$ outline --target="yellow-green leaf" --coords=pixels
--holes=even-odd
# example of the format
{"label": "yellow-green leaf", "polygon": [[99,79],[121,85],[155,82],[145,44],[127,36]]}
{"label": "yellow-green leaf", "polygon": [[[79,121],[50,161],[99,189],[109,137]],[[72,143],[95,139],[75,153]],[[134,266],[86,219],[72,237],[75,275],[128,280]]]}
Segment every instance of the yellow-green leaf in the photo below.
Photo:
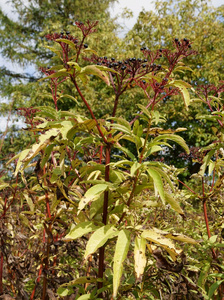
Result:
{"label": "yellow-green leaf", "polygon": [[78,207],[79,211],[83,209],[89,202],[94,200],[100,196],[108,187],[108,185],[106,184],[97,184],[88,189],[87,191],[81,200]]}
{"label": "yellow-green leaf", "polygon": [[100,227],[96,225],[92,222],[94,221],[88,221],[86,222],[82,222],[75,226],[73,224],[72,226],[69,233],[65,236],[63,240],[67,241],[74,240],[92,231],[94,231]]}
{"label": "yellow-green leaf", "polygon": [[98,229],[93,233],[88,242],[86,248],[84,256],[85,259],[91,254],[95,252],[95,251],[106,243],[108,239],[110,239],[116,236],[119,232],[114,226],[108,225],[106,225]]}
{"label": "yellow-green leaf", "polygon": [[123,269],[123,263],[127,255],[129,249],[130,241],[130,232],[127,230],[124,229],[119,232],[117,241],[115,249],[114,259],[113,272],[113,297],[116,297],[117,295],[118,289],[120,284],[120,280],[122,275]]}
{"label": "yellow-green leaf", "polygon": [[146,249],[146,239],[142,237],[136,237],[135,240],[134,255],[135,267],[135,271],[137,280],[142,280],[142,275],[143,275],[146,264],[146,257],[145,253]]}

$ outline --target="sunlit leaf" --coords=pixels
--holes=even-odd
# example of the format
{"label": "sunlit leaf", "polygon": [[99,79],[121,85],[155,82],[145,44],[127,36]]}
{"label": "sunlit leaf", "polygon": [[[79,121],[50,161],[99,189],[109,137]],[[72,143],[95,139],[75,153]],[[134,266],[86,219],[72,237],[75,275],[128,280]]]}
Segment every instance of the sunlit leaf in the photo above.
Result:
{"label": "sunlit leaf", "polygon": [[78,209],[81,210],[91,201],[95,199],[101,195],[108,187],[108,185],[106,184],[98,184],[93,186],[89,189],[87,191],[81,200],[79,204]]}
{"label": "sunlit leaf", "polygon": [[114,259],[113,270],[113,297],[116,297],[120,283],[121,278],[123,271],[123,263],[127,255],[129,249],[130,241],[131,236],[129,231],[124,229],[119,232],[117,241],[115,249]]}
{"label": "sunlit leaf", "polygon": [[134,254],[135,266],[136,279],[141,281],[144,271],[146,264],[146,257],[145,253],[146,249],[146,239],[142,237],[136,237],[135,240]]}
{"label": "sunlit leaf", "polygon": [[77,226],[72,226],[69,233],[62,239],[66,241],[74,240],[90,232],[94,231],[100,227],[99,225],[95,225],[93,221],[85,221],[87,222],[82,222],[76,225]]}
{"label": "sunlit leaf", "polygon": [[96,230],[91,236],[87,244],[84,256],[85,260],[90,254],[95,253],[97,249],[104,245],[107,241],[109,239],[113,238],[118,235],[119,231],[113,226],[109,225],[106,225]]}

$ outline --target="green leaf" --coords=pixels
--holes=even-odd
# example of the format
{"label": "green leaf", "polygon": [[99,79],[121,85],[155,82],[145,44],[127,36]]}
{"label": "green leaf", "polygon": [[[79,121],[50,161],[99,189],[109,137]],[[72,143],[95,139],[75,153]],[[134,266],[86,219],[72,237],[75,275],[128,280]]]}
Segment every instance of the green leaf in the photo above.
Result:
{"label": "green leaf", "polygon": [[56,39],[56,42],[60,42],[61,44],[61,42],[67,44],[75,50],[78,50],[76,48],[76,44],[73,42],[67,39],[61,38],[60,39]]}
{"label": "green leaf", "polygon": [[214,293],[218,288],[223,281],[224,283],[224,278],[223,280],[215,281],[217,282],[213,283],[209,289],[208,295],[209,299],[209,300],[213,298],[212,297]]}
{"label": "green leaf", "polygon": [[81,71],[81,68],[77,62],[71,61],[67,63],[68,65],[74,67],[76,69],[77,69],[78,72]]}
{"label": "green leaf", "polygon": [[173,141],[180,145],[189,155],[190,151],[186,143],[183,138],[177,135],[173,134],[163,134],[165,135],[161,135],[155,138],[154,141],[155,142],[168,139],[169,140]]}
{"label": "green leaf", "polygon": [[152,116],[148,109],[144,106],[140,104],[137,104],[137,105],[141,110],[147,118],[148,121],[151,120]]}
{"label": "green leaf", "polygon": [[46,77],[40,79],[37,81],[42,81],[44,80],[53,78],[66,77],[69,75],[66,69],[61,69],[63,70],[59,70],[59,71],[52,74]]}
{"label": "green leaf", "polygon": [[166,202],[170,204],[173,210],[174,210],[181,215],[184,215],[184,213],[179,204],[171,195],[171,194],[165,192],[165,198]]}
{"label": "green leaf", "polygon": [[[40,111],[41,111],[41,115],[42,117],[46,117],[51,119],[53,120],[57,120],[58,118],[58,113],[55,109],[55,108],[48,106],[38,106],[33,108],[36,109]],[[41,123],[40,125],[42,125]],[[41,128],[43,128],[42,126]]]}
{"label": "green leaf", "polygon": [[136,173],[137,169],[138,171],[140,167],[141,168],[142,165],[140,163],[136,162],[134,162],[130,170],[130,176],[133,177]]}
{"label": "green leaf", "polygon": [[165,203],[165,195],[163,186],[163,182],[160,174],[155,168],[149,167],[151,168],[147,168],[148,175],[149,174],[152,178],[154,183],[155,193],[157,193],[157,190],[159,194],[162,201]]}
{"label": "green leaf", "polygon": [[73,292],[74,294],[74,290],[70,287],[62,287],[62,286],[57,289],[57,294],[62,297],[68,296],[72,294]]}
{"label": "green leaf", "polygon": [[84,256],[84,257],[86,260],[88,256],[93,253],[96,252],[97,249],[104,245],[107,241],[109,239],[113,238],[118,235],[119,231],[113,226],[109,225],[106,225],[96,230],[91,236],[87,244]]}
{"label": "green leaf", "polygon": [[97,76],[103,80],[107,85],[110,85],[110,82],[108,77],[104,71],[101,71],[97,65],[89,65],[81,69],[80,74],[81,75],[93,75]]}
{"label": "green leaf", "polygon": [[203,288],[205,287],[205,283],[207,279],[209,271],[211,266],[209,261],[204,261],[204,264],[202,266],[200,275],[197,283],[199,287]]}
{"label": "green leaf", "polygon": [[34,204],[31,198],[26,194],[24,194],[25,200],[26,198],[27,203],[29,206],[31,212],[34,212]]}
{"label": "green leaf", "polygon": [[111,123],[111,128],[122,132],[123,133],[125,133],[129,135],[133,135],[132,134],[131,128],[129,128],[126,126],[120,124],[114,123],[112,125]]}
{"label": "green leaf", "polygon": [[15,174],[16,177],[23,163],[23,159],[25,159],[28,154],[30,150],[31,149],[26,149],[24,150],[19,154],[12,158],[8,163],[8,164],[13,160],[19,157],[16,167]]}
{"label": "green leaf", "polygon": [[143,275],[146,264],[146,257],[145,253],[146,249],[146,239],[142,237],[138,237],[136,236],[135,240],[134,255],[135,267],[136,279],[141,281],[142,279],[142,275]]}
{"label": "green leaf", "polygon": [[189,93],[187,89],[187,87],[190,88],[191,86],[187,83],[181,80],[176,80],[172,82],[168,85],[171,86],[173,86],[178,88],[180,91],[183,97],[186,108],[188,111],[188,107],[190,103],[190,97]]}
{"label": "green leaf", "polygon": [[117,124],[121,124],[120,125],[125,127],[128,131],[130,134],[131,132],[131,127],[129,122],[123,118],[119,117],[112,117],[107,119],[112,120],[117,122],[112,124],[111,125],[115,127],[116,127]]}
{"label": "green leaf", "polygon": [[117,296],[118,288],[120,284],[120,280],[122,275],[123,269],[123,263],[127,255],[129,249],[130,241],[131,236],[129,231],[124,229],[119,232],[117,241],[115,249],[114,259],[113,270],[113,297],[115,297]]}
{"label": "green leaf", "polygon": [[83,295],[76,299],[79,300],[85,300],[92,299],[92,298],[91,294],[85,294],[87,295]]}
{"label": "green leaf", "polygon": [[79,104],[79,103],[76,98],[75,98],[72,96],[68,94],[64,94],[60,96],[60,100],[62,98],[69,98],[73,100],[78,106]]}
{"label": "green leaf", "polygon": [[204,176],[204,174],[206,170],[206,169],[209,164],[211,158],[214,154],[216,150],[217,149],[214,149],[210,151],[209,152],[203,159],[203,163],[200,169],[199,174],[199,175]]}
{"label": "green leaf", "polygon": [[82,222],[75,226],[72,226],[69,233],[62,239],[66,241],[74,240],[92,231],[94,231],[100,227],[99,225],[95,225],[93,221],[85,221],[87,222]]}
{"label": "green leaf", "polygon": [[91,201],[92,201],[97,198],[107,189],[108,189],[108,185],[106,184],[97,184],[88,189],[87,191],[81,200],[79,204],[78,209],[80,211]]}
{"label": "green leaf", "polygon": [[151,145],[153,146],[149,146],[151,147],[145,152],[143,158],[144,156],[144,160],[145,159],[149,156],[156,152],[162,151],[164,149],[160,146],[156,145]]}
{"label": "green leaf", "polygon": [[133,153],[128,149],[119,145],[115,145],[115,147],[126,154],[131,160],[135,162],[136,160],[137,162],[137,160]]}
{"label": "green leaf", "polygon": [[63,286],[71,286],[83,284],[88,283],[92,283],[97,281],[97,278],[92,276],[87,276],[89,277],[84,276],[82,277],[80,277],[68,282],[69,283],[65,283],[61,286],[65,287]]}
{"label": "green leaf", "polygon": [[50,51],[54,53],[60,58],[61,58],[61,50],[55,48],[55,47],[46,46],[44,47],[50,50]]}

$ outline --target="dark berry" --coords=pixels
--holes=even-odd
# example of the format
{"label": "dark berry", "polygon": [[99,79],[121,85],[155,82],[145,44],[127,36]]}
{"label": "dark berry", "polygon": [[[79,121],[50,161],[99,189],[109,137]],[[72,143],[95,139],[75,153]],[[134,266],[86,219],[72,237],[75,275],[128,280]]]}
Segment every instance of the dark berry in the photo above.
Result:
{"label": "dark berry", "polygon": [[163,84],[162,86],[160,86],[161,89],[165,89],[164,88]]}
{"label": "dark berry", "polygon": [[59,34],[64,35],[64,32],[63,31]]}
{"label": "dark berry", "polygon": [[142,51],[145,49],[142,47],[139,49]]}
{"label": "dark berry", "polygon": [[88,44],[84,44],[84,48],[88,48]]}
{"label": "dark berry", "polygon": [[136,60],[135,56],[133,59],[132,57],[132,61],[136,61]]}
{"label": "dark berry", "polygon": [[159,49],[159,52],[162,52],[162,49]]}
{"label": "dark berry", "polygon": [[143,46],[143,50],[146,50],[148,48],[144,47]]}
{"label": "dark berry", "polygon": [[175,42],[178,42],[180,40],[177,38],[175,38]]}
{"label": "dark berry", "polygon": [[102,65],[99,61],[97,64],[98,65]]}
{"label": "dark berry", "polygon": [[71,33],[68,31],[66,31],[66,35],[69,35]]}
{"label": "dark berry", "polygon": [[143,64],[142,67],[145,68],[146,66],[146,64]]}
{"label": "dark berry", "polygon": [[140,62],[143,60],[140,58],[136,59]]}
{"label": "dark berry", "polygon": [[126,61],[124,61],[125,64],[129,64],[128,63],[127,59]]}
{"label": "dark berry", "polygon": [[132,61],[132,58],[130,58],[129,61]]}
{"label": "dark berry", "polygon": [[161,69],[161,65],[156,66],[160,69]]}
{"label": "dark berry", "polygon": [[191,45],[188,45],[188,48],[191,48]]}
{"label": "dark berry", "polygon": [[123,61],[118,61],[118,65],[119,63],[121,66],[122,62]]}
{"label": "dark berry", "polygon": [[121,70],[125,70],[126,68],[126,66],[122,66],[121,69]]}
{"label": "dark berry", "polygon": [[142,83],[145,84],[147,82],[144,80],[142,80]]}
{"label": "dark berry", "polygon": [[107,56],[104,56],[105,61],[107,58]]}
{"label": "dark berry", "polygon": [[111,60],[114,61],[115,61],[115,58],[112,57]]}
{"label": "dark berry", "polygon": [[144,58],[144,62],[147,62],[149,60],[145,59]]}

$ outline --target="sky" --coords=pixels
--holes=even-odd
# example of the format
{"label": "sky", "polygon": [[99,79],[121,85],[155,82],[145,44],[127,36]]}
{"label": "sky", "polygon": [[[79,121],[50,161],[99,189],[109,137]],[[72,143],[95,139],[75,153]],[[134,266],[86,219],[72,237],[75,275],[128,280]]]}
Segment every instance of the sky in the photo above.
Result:
{"label": "sky", "polygon": [[[142,11],[143,7],[146,11],[148,10],[152,10],[154,6],[153,3],[155,1],[149,0],[120,0],[119,3],[113,4],[110,11],[111,11],[112,17],[116,15],[121,14],[123,8],[127,7],[129,9],[133,12],[133,18],[124,21],[124,19],[120,18],[119,17],[119,22],[120,22],[125,25],[126,32],[132,28],[135,23],[139,14]],[[212,6],[216,7],[220,6],[224,4],[224,0],[210,0]]]}
{"label": "sky", "polygon": [[[148,10],[152,10],[154,6],[153,5],[152,0],[119,0],[118,3],[113,4],[110,9],[110,14],[111,12],[112,17],[119,16],[118,21],[120,23],[124,26],[124,30],[119,35],[123,36],[132,28],[135,23],[137,19],[138,15],[143,8],[147,11]],[[0,0],[0,6],[7,15],[12,18],[17,19],[15,13],[13,13],[12,8],[8,2],[8,0]],[[18,72],[24,71],[25,72],[29,72],[29,69],[23,70],[17,65],[13,64],[9,61],[7,61],[0,56],[0,65],[7,65],[10,70]],[[133,12],[133,17],[125,20],[121,15],[124,8],[127,8]],[[8,118],[0,117],[0,131],[4,131],[6,127],[6,119]],[[224,0],[211,0],[211,4],[215,7],[217,7],[224,4]],[[28,3],[28,0],[23,0],[24,3]],[[0,98],[0,103],[5,100]]]}

